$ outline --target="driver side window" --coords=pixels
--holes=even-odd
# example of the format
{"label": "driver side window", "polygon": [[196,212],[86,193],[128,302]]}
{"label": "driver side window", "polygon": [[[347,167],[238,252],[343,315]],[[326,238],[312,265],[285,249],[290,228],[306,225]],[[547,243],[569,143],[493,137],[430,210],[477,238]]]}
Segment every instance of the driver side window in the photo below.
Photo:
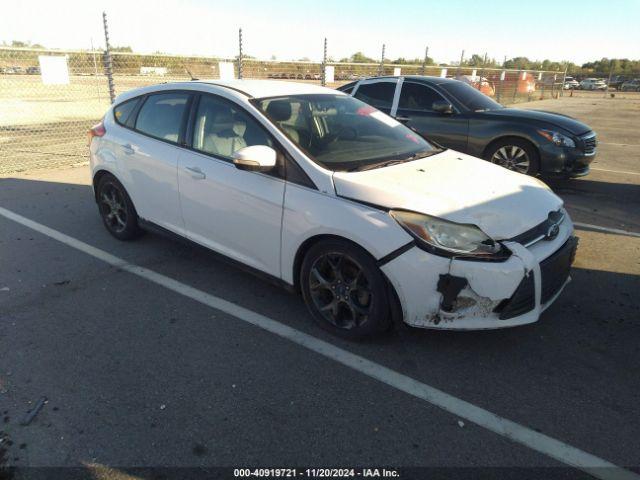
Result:
{"label": "driver side window", "polygon": [[232,158],[233,153],[247,146],[262,145],[273,147],[273,142],[270,137],[258,123],[241,109],[234,107],[232,103],[222,100],[210,95],[203,95],[200,99],[195,118],[193,136],[193,148],[199,151],[228,159]]}
{"label": "driver side window", "polygon": [[402,88],[399,100],[398,107],[399,109],[403,109],[425,111],[433,111],[432,106],[435,101],[444,100],[442,96],[434,90],[424,85],[410,82],[404,82]]}

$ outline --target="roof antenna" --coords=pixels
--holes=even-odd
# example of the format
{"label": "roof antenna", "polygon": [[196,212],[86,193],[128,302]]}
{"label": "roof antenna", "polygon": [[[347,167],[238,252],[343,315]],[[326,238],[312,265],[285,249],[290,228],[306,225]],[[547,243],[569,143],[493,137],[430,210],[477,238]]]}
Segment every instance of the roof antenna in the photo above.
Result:
{"label": "roof antenna", "polygon": [[183,64],[183,67],[189,76],[191,81],[196,81],[200,79],[195,77],[194,76],[191,71],[187,68],[187,66]]}

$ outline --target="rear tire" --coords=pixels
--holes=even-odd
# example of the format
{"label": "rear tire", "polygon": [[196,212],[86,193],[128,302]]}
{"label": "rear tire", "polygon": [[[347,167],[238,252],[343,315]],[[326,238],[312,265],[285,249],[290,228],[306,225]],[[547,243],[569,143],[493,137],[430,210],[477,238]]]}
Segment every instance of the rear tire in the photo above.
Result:
{"label": "rear tire", "polygon": [[106,228],[112,236],[120,240],[131,240],[140,236],[143,233],[138,224],[138,216],[132,201],[123,185],[112,175],[106,173],[99,181],[97,187],[97,201],[101,217]]}
{"label": "rear tire", "polygon": [[390,328],[392,322],[389,293],[386,281],[375,261],[366,251],[352,243],[337,238],[316,243],[306,254],[301,267],[300,282],[304,300],[316,323],[322,328],[338,336],[349,339],[360,339],[380,334]]}
{"label": "rear tire", "polygon": [[493,163],[504,167],[510,170],[529,175],[536,175],[540,169],[540,163],[538,151],[531,143],[523,139],[515,138],[504,138],[490,145],[486,150],[484,158]]}

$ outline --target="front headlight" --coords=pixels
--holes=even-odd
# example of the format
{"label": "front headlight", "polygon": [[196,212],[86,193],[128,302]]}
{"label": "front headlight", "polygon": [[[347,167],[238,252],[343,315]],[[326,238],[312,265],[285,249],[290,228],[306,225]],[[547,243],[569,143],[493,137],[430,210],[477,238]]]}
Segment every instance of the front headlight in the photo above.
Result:
{"label": "front headlight", "polygon": [[573,139],[565,135],[555,131],[547,130],[537,130],[537,132],[545,138],[553,143],[558,146],[568,147],[571,148],[575,148],[575,143]]}
{"label": "front headlight", "polygon": [[420,242],[431,250],[436,250],[436,253],[445,251],[452,256],[467,256],[497,259],[508,257],[509,253],[502,245],[494,241],[475,225],[467,224],[459,224],[423,214],[399,210],[393,210],[389,213],[404,229]]}

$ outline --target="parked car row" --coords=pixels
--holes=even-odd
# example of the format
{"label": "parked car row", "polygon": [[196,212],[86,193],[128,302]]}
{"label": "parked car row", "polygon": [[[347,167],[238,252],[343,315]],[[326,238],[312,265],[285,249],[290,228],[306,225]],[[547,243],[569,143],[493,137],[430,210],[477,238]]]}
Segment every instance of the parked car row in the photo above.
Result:
{"label": "parked car row", "polygon": [[[96,202],[106,230],[121,241],[136,238],[142,230],[170,233],[205,247],[289,289],[300,291],[314,319],[325,329],[350,339],[383,333],[397,320],[416,327],[444,329],[481,329],[511,327],[535,322],[566,286],[577,246],[572,223],[560,200],[542,181],[519,173],[558,172],[571,175],[584,173],[595,151],[595,135],[586,125],[559,115],[504,108],[466,83],[449,79],[416,76],[371,78],[354,82],[337,91],[314,85],[264,80],[202,81],[171,83],[136,89],[119,96],[100,123],[89,131],[90,163]],[[461,152],[484,156],[488,162]]]}
{"label": "parked car row", "polygon": [[270,79],[282,79],[315,80],[320,80],[320,74],[304,73],[299,72],[297,73],[269,73],[267,77]]}
{"label": "parked car row", "polygon": [[626,81],[621,84],[619,88],[620,91],[633,91],[640,92],[640,79],[631,79],[633,80]]}
{"label": "parked car row", "polygon": [[30,66],[26,68],[26,69],[20,66],[6,66],[4,67],[0,67],[0,74],[27,74],[31,75],[40,74],[40,66]]}
{"label": "parked car row", "polygon": [[609,83],[602,79],[596,78],[587,78],[578,82],[575,78],[568,76],[565,80],[563,87],[566,90],[578,89],[587,90],[608,90],[615,89],[621,91],[640,91],[640,79],[630,79],[623,76],[618,76],[612,77]]}

